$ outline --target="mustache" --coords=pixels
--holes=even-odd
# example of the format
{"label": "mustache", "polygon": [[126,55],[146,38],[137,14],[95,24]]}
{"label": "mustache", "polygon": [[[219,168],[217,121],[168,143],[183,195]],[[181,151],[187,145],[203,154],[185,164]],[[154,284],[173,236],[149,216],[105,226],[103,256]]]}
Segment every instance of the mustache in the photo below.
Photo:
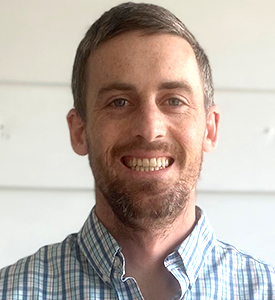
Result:
{"label": "mustache", "polygon": [[164,142],[166,141],[160,141],[148,142],[142,138],[138,138],[136,139],[123,144],[113,146],[112,153],[111,152],[112,157],[117,157],[122,156],[125,152],[129,152],[133,150],[137,150],[154,151],[161,151],[170,153],[177,156],[181,154],[182,156],[185,151],[179,144]]}

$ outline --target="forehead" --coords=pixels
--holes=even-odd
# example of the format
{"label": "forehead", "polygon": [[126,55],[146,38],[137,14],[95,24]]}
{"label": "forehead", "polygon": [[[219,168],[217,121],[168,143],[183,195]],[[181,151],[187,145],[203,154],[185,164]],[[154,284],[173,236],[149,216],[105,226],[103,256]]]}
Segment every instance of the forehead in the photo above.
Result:
{"label": "forehead", "polygon": [[178,36],[164,33],[148,34],[138,31],[134,31],[121,34],[101,44],[89,57],[87,68],[88,86],[97,89],[100,85],[117,81],[130,83],[141,87],[157,85],[161,82],[186,80],[192,85],[194,89],[202,90],[201,85],[200,73],[193,50],[187,41]]}

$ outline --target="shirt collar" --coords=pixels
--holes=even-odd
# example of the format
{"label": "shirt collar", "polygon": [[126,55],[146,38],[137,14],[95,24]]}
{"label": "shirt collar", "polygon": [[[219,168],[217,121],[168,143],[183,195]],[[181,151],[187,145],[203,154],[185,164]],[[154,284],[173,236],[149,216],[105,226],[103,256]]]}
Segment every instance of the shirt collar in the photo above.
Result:
{"label": "shirt collar", "polygon": [[121,248],[116,241],[98,219],[95,213],[95,209],[93,208],[89,217],[86,221],[83,227],[79,233],[77,238],[79,246],[87,260],[92,265],[94,269],[106,284],[110,283],[111,272],[115,259],[116,255],[121,249]]}
{"label": "shirt collar", "polygon": [[[84,255],[94,269],[106,284],[110,283],[111,274],[115,259],[118,253],[121,252],[121,247],[98,219],[95,213],[95,209],[94,208],[78,235],[78,244]],[[170,264],[178,264],[181,259],[180,265],[182,265],[191,285],[195,282],[201,268],[215,244],[216,240],[214,233],[201,209],[197,206],[196,210],[198,218],[197,223],[189,236],[179,245],[175,251],[164,260]]]}
{"label": "shirt collar", "polygon": [[185,270],[187,276],[191,285],[195,282],[200,271],[202,267],[216,243],[216,238],[213,230],[208,221],[206,217],[199,207],[196,207],[196,212],[199,217],[196,225],[191,233],[179,246],[176,251],[180,256],[182,260]]}

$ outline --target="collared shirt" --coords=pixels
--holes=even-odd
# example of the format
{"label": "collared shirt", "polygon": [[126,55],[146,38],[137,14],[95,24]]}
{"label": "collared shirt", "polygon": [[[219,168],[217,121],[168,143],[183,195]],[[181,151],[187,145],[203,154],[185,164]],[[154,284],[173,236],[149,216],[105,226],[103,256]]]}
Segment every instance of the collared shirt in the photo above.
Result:
{"label": "collared shirt", "polygon": [[[43,247],[35,254],[19,261],[15,264],[0,271],[0,300],[44,300],[113,299],[143,299],[137,283],[134,278],[125,276],[125,261],[119,245],[100,222],[93,210],[79,233],[70,235],[61,243]],[[215,236],[203,212],[191,234],[169,255],[164,259],[164,264],[168,271],[172,273],[178,281],[180,288],[179,292],[173,299],[219,299],[224,300],[228,299],[275,300],[275,272],[273,268],[239,251],[232,246],[218,241]]]}

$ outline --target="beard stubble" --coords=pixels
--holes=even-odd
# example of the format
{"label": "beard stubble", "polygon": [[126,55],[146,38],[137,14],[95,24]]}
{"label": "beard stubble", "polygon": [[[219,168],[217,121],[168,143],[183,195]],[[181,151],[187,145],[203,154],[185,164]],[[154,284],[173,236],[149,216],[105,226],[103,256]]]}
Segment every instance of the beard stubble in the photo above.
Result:
{"label": "beard stubble", "polygon": [[89,162],[95,179],[96,186],[103,196],[119,221],[125,226],[132,229],[140,231],[150,228],[161,228],[172,223],[181,214],[189,200],[190,194],[194,189],[201,170],[203,155],[202,146],[194,150],[192,155],[187,153],[180,145],[176,145],[163,142],[158,142],[148,143],[143,140],[137,139],[135,141],[125,144],[115,146],[111,152],[111,161],[117,161],[123,154],[135,149],[150,151],[158,150],[171,153],[174,160],[183,171],[178,180],[172,179],[173,182],[159,182],[159,180],[139,180],[139,182],[131,182],[120,178],[115,172],[115,167],[104,165],[103,158],[95,152],[89,141],[87,141],[88,147]]}

